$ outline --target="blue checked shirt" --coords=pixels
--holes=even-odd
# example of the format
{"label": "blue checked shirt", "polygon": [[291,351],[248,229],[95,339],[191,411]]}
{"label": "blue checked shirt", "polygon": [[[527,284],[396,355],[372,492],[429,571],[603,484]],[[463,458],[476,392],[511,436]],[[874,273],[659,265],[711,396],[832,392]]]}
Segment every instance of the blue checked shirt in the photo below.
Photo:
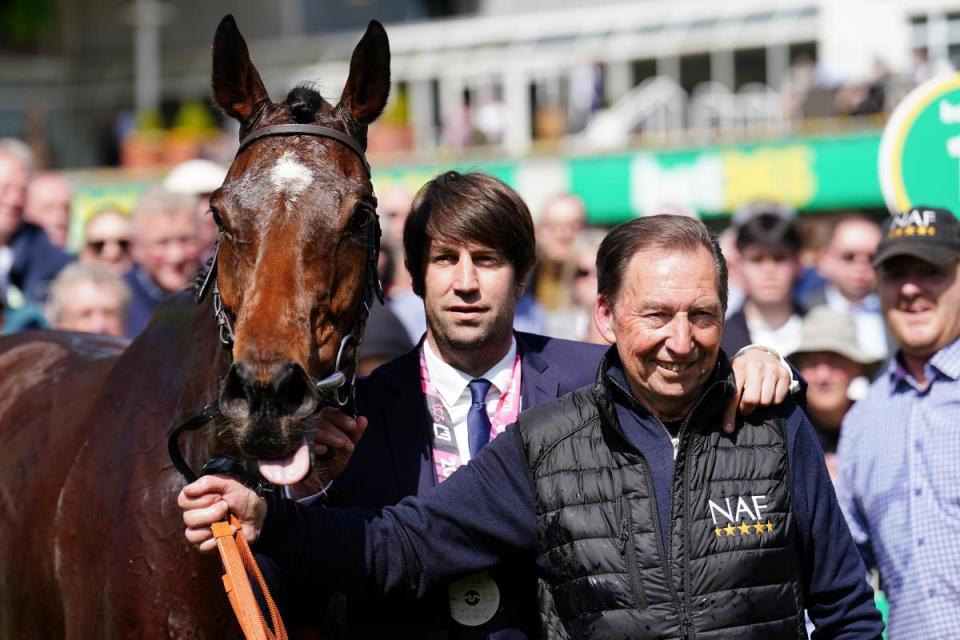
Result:
{"label": "blue checked shirt", "polygon": [[867,397],[854,406],[844,420],[838,451],[840,471],[836,489],[854,538],[868,566],[879,569],[882,587],[890,602],[889,637],[893,640],[960,638],[960,381],[960,338],[936,353],[924,367],[928,386],[923,389],[895,359],[871,386]]}

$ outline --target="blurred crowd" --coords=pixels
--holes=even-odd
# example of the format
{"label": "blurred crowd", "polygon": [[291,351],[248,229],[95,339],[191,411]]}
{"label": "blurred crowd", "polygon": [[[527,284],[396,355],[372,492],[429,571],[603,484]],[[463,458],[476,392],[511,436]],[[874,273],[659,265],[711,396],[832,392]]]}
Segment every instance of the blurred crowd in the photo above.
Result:
{"label": "blurred crowd", "polygon": [[227,169],[206,160],[189,160],[172,170],[161,186],[144,192],[131,212],[108,206],[98,211],[83,223],[82,244],[74,256],[65,247],[71,223],[71,189],[67,179],[56,173],[34,173],[31,151],[20,140],[0,139],[0,302],[2,334],[33,328],[49,328],[133,338],[145,327],[156,305],[170,294],[181,290],[191,283],[203,261],[212,253],[217,230],[208,212],[209,194],[222,183]]}

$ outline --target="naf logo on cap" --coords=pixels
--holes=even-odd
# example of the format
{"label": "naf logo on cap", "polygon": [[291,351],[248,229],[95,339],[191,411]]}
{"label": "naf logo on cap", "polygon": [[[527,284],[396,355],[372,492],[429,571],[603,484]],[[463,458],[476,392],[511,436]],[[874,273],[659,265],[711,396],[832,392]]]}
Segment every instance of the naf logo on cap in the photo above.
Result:
{"label": "naf logo on cap", "polygon": [[883,236],[876,253],[873,263],[876,267],[893,258],[900,256],[906,256],[932,264],[945,267],[955,264],[960,256],[960,223],[949,209],[931,206],[916,206],[905,212],[891,215],[883,226]]}
{"label": "naf logo on cap", "polygon": [[922,208],[914,208],[904,213],[892,215],[886,236],[891,239],[906,236],[932,236],[936,235],[937,210]]}

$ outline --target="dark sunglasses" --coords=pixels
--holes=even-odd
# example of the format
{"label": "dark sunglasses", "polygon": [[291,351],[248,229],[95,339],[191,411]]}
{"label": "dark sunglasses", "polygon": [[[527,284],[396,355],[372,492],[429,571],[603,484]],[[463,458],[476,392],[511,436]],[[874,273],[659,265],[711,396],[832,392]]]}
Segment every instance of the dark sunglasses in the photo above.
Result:
{"label": "dark sunglasses", "polygon": [[96,254],[101,254],[107,244],[115,244],[124,252],[128,252],[130,247],[130,239],[120,238],[122,239],[96,240],[88,241],[87,246]]}
{"label": "dark sunglasses", "polygon": [[847,251],[841,253],[840,257],[844,262],[853,263],[859,258],[864,262],[871,265],[875,255],[874,253],[859,253],[857,252]]}

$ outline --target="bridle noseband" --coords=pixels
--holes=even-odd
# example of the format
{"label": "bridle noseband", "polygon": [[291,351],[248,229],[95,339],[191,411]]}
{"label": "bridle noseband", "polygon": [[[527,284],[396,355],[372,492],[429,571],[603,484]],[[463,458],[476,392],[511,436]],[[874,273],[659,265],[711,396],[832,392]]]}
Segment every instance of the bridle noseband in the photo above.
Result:
{"label": "bridle noseband", "polygon": [[[315,388],[323,395],[330,396],[337,405],[355,414],[355,385],[359,356],[359,346],[362,341],[374,298],[384,303],[384,293],[377,272],[381,235],[379,218],[374,211],[368,226],[364,292],[352,330],[341,339],[334,366],[334,373],[314,382]],[[255,141],[267,137],[297,135],[307,135],[335,140],[348,148],[359,158],[368,178],[372,175],[362,146],[349,134],[327,126],[308,124],[281,124],[267,126],[251,132],[241,140],[237,155]],[[218,325],[219,340],[231,357],[235,336],[229,316],[223,306],[217,280],[217,246],[205,275],[196,292],[196,303],[201,303],[209,291],[212,296],[214,316]],[[219,402],[215,400],[170,433],[168,441],[168,449],[172,462],[187,482],[193,482],[197,477],[180,454],[178,438],[182,432],[196,430],[220,415]],[[203,473],[211,471],[236,473],[240,463],[216,457],[205,465]]]}

